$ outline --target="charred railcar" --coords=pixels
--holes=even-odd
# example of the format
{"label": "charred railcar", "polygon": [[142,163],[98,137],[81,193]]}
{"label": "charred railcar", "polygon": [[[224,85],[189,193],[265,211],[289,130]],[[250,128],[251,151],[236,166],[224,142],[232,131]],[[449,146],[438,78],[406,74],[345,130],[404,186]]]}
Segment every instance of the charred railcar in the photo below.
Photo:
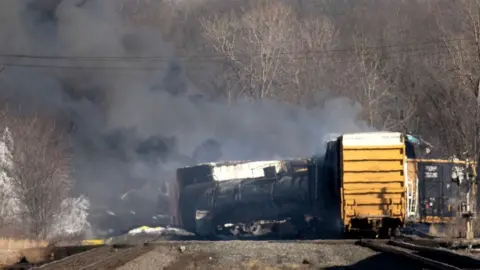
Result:
{"label": "charred railcar", "polygon": [[411,136],[393,132],[362,133],[345,134],[327,144],[325,156],[299,160],[213,163],[178,169],[176,184],[177,195],[171,200],[176,224],[204,236],[217,234],[225,231],[235,234],[262,234],[266,228],[277,233],[287,232],[298,237],[307,234],[314,237],[336,237],[345,233],[372,233],[376,235],[388,236],[409,222],[445,222],[446,217],[458,216],[461,206],[473,207],[472,179],[474,172],[463,174],[458,172],[471,168],[462,161],[449,161],[437,162],[419,159],[416,153],[422,144]]}
{"label": "charred railcar", "polygon": [[[313,171],[307,167],[312,164],[311,160],[293,160],[246,162],[213,163],[179,169],[177,173],[177,183],[182,191],[178,198],[177,222],[187,229],[202,235],[209,235],[218,233],[217,229],[226,230],[234,234],[261,234],[267,227],[271,230],[284,226],[286,222],[298,228],[307,227],[306,223],[311,219],[314,206],[312,202],[316,201],[315,196],[320,196],[313,190],[318,190],[315,186],[315,182],[309,174]],[[185,187],[186,182],[191,183],[191,181],[196,183]],[[226,225],[231,224],[230,228],[218,228]]]}

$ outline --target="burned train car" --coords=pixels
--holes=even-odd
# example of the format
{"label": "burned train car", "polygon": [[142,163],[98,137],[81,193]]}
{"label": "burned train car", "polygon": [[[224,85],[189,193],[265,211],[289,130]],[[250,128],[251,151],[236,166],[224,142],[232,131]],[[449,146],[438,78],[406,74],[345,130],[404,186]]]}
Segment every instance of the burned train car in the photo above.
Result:
{"label": "burned train car", "polygon": [[213,163],[177,169],[177,190],[182,191],[177,194],[174,210],[176,225],[197,233],[201,235],[212,235],[222,231],[234,234],[246,234],[257,235],[284,227],[293,226],[299,228],[307,222],[305,219],[310,215],[315,194],[308,168],[311,161],[307,159],[260,161],[252,162],[245,161],[237,162]]}
{"label": "burned train car", "polygon": [[431,146],[412,136],[394,132],[348,133],[328,142],[324,156],[297,160],[210,163],[178,169],[175,184],[176,195],[171,199],[172,210],[176,225],[203,236],[215,235],[221,232],[240,234],[259,235],[266,231],[288,235],[322,237],[338,237],[342,234],[389,236],[409,222],[445,222],[466,209],[472,210],[475,193],[472,188],[474,173],[466,161],[430,160],[420,159],[420,153]]}

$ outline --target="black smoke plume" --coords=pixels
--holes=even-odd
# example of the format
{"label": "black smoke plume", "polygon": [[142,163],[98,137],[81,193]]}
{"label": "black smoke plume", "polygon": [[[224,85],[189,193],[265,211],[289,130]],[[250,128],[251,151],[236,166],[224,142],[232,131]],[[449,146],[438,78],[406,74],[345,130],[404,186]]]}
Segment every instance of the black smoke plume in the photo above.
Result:
{"label": "black smoke plume", "polygon": [[[207,101],[202,94],[186,77],[180,60],[176,58],[170,45],[164,42],[158,32],[125,24],[117,13],[116,0],[1,0],[0,5],[0,64],[5,68],[0,75],[0,89],[3,99],[20,113],[34,113],[39,111],[55,115],[59,121],[69,125],[74,143],[73,167],[77,193],[85,194],[92,200],[91,221],[97,232],[106,228],[124,228],[138,224],[151,222],[155,213],[168,214],[168,206],[163,194],[168,192],[165,183],[172,180],[177,167],[203,162],[222,160],[252,160],[308,156],[322,146],[324,136],[331,132],[355,131],[362,129],[355,120],[359,108],[344,100],[332,100],[322,109],[309,110],[269,100],[255,103],[240,101],[232,106],[221,100]],[[149,56],[161,57],[164,61],[137,61],[126,57]]]}

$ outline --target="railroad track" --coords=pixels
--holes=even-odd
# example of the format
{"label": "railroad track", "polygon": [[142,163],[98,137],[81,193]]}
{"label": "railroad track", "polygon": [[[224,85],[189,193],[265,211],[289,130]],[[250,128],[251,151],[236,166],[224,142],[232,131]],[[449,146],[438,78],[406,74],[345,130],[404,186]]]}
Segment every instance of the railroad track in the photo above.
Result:
{"label": "railroad track", "polygon": [[108,269],[114,269],[149,252],[156,247],[150,243],[158,239],[156,237],[136,245],[122,245],[102,246],[55,261],[37,267],[27,268],[23,269],[54,270],[66,269],[79,270]]}
{"label": "railroad track", "polygon": [[427,269],[436,270],[450,270],[473,269],[480,269],[480,260],[479,260],[453,252],[449,250],[416,245],[407,242],[397,241],[381,241],[381,242],[374,240],[361,240],[356,243],[358,244],[380,252],[393,254],[414,261]]}
{"label": "railroad track", "polygon": [[[397,240],[374,239],[370,240],[340,239],[342,240],[301,240],[267,241],[265,242],[306,243],[329,245],[345,244],[348,245],[359,245],[384,253],[388,253],[408,259],[422,266],[426,269],[456,270],[461,269],[480,269],[480,261],[473,258],[456,253],[449,250],[436,248],[431,246],[412,244],[416,242],[407,240],[409,239]],[[24,264],[9,269],[40,269],[44,270],[69,269],[83,270],[102,269],[114,269],[147,253],[156,247],[166,245],[170,246],[196,244],[201,243],[205,241],[158,241],[158,237],[143,239],[138,244],[101,246],[79,253],[39,266]]]}

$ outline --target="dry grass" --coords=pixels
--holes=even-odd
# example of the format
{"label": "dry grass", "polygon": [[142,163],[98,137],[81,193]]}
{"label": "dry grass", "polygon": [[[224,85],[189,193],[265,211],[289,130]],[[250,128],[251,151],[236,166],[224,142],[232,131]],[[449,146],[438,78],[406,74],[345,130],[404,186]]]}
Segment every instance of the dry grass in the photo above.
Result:
{"label": "dry grass", "polygon": [[[461,218],[457,218],[450,223],[442,224],[432,224],[429,228],[429,235],[437,237],[450,238],[448,239],[461,238],[466,238],[466,220]],[[475,237],[478,237],[480,230],[480,225],[478,220],[474,220],[473,228],[475,232]]]}
{"label": "dry grass", "polygon": [[429,227],[428,235],[436,237],[443,237],[441,238],[447,237],[451,238],[451,230],[447,230],[444,226],[446,225],[431,224]]}
{"label": "dry grass", "polygon": [[14,250],[0,250],[0,269],[6,266],[14,265],[15,264],[19,262],[20,262],[23,257],[23,255],[20,251]]}
{"label": "dry grass", "polygon": [[25,257],[29,262],[36,263],[48,260],[50,258],[52,249],[49,245],[49,241],[27,239],[7,238],[0,238],[0,267],[8,266],[15,264],[19,262]]}
{"label": "dry grass", "polygon": [[43,247],[31,248],[23,250],[21,250],[21,252],[27,261],[31,263],[39,263],[49,261],[53,259],[54,258],[53,247],[49,246],[51,247]]}
{"label": "dry grass", "polygon": [[21,250],[25,249],[43,247],[47,247],[49,244],[49,242],[44,240],[21,239],[16,238],[0,238],[0,250]]}

